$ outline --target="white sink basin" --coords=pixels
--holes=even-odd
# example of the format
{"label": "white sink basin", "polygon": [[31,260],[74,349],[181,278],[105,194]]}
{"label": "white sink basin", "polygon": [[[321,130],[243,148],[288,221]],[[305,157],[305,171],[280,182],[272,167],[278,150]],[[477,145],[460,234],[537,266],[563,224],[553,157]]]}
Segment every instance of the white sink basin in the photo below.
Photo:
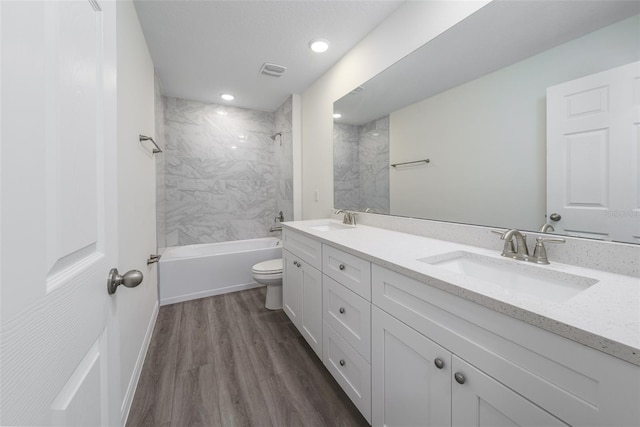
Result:
{"label": "white sink basin", "polygon": [[489,282],[502,287],[511,294],[525,294],[552,301],[559,302],[565,301],[594,285],[599,280],[543,268],[537,265],[509,259],[496,258],[463,251],[457,251],[440,255],[418,259],[418,261],[439,267],[452,272]]}
{"label": "white sink basin", "polygon": [[313,225],[308,226],[308,228],[318,231],[333,231],[337,230],[350,229],[354,228],[354,226],[333,222],[327,222],[329,223],[325,223]]}

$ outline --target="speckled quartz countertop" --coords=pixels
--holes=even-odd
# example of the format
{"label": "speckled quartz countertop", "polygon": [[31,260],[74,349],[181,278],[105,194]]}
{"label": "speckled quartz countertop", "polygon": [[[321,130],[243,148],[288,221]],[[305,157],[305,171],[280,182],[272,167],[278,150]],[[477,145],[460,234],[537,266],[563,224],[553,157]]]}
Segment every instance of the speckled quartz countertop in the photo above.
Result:
{"label": "speckled quartz countertop", "polygon": [[505,287],[459,274],[418,260],[422,258],[458,251],[465,251],[504,260],[497,251],[362,225],[352,228],[319,232],[309,227],[338,221],[325,219],[283,223],[284,228],[302,232],[332,246],[434,287],[474,302],[486,307],[640,366],[640,279],[633,277],[552,262],[546,266],[539,266],[521,261],[512,262],[549,270],[552,275],[565,273],[599,280],[595,284],[565,301],[555,302],[533,295],[512,291]]}

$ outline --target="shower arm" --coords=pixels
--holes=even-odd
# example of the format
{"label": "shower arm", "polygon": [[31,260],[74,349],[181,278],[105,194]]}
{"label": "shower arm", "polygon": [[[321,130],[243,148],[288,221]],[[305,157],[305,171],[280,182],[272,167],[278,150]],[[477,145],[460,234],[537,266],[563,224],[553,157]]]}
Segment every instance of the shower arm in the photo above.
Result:
{"label": "shower arm", "polygon": [[282,132],[278,132],[270,136],[270,137],[274,142],[279,135],[280,138],[280,146],[282,146]]}

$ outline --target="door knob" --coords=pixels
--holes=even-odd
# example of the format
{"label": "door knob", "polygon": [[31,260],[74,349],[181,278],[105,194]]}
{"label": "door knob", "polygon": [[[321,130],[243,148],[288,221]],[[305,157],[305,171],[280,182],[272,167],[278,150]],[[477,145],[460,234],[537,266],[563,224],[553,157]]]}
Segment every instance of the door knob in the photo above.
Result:
{"label": "door knob", "polygon": [[560,221],[561,219],[561,215],[557,213],[552,213],[549,217],[550,220],[555,221]]}
{"label": "door knob", "polygon": [[120,275],[116,267],[110,270],[108,277],[107,284],[108,295],[111,295],[115,293],[118,286],[123,284],[125,287],[132,288],[138,286],[143,280],[143,274],[137,270],[133,270],[129,271],[123,275]]}

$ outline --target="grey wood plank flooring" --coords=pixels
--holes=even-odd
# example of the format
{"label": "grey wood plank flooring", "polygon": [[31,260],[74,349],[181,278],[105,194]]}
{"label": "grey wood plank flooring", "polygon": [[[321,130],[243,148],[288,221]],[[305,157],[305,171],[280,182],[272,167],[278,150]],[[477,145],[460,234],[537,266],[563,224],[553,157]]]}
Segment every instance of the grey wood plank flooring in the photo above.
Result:
{"label": "grey wood plank flooring", "polygon": [[292,426],[369,426],[366,421],[324,367],[322,363],[282,311],[271,311],[264,308],[265,288],[227,294],[161,307],[127,423],[127,427],[150,426],[261,426],[287,427]]}

